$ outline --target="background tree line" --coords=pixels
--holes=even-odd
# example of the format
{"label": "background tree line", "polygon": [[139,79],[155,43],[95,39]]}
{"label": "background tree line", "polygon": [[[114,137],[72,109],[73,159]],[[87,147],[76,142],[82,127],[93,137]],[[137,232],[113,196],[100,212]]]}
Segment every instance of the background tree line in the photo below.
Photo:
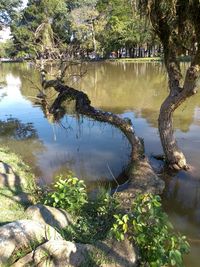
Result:
{"label": "background tree line", "polygon": [[0,5],[1,15],[3,22],[10,23],[12,37],[12,41],[8,41],[1,49],[0,53],[8,56],[17,57],[39,57],[41,53],[46,54],[46,56],[58,57],[62,55],[71,56],[78,55],[81,57],[119,57],[123,56],[130,57],[144,57],[157,56],[162,52],[160,44],[146,16],[142,16],[139,7],[137,0],[77,0],[73,1],[65,0],[29,0],[26,7],[19,9],[23,2],[12,0],[7,1],[0,1]]}

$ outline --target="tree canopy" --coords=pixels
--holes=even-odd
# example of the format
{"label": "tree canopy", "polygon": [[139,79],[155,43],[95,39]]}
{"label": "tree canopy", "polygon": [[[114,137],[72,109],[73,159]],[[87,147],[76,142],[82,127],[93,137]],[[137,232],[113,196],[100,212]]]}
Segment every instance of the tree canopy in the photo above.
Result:
{"label": "tree canopy", "polygon": [[131,49],[139,47],[143,47],[143,49],[158,42],[153,31],[151,26],[147,21],[145,17],[140,15],[140,11],[137,5],[137,1],[123,0],[78,0],[74,1],[64,0],[29,0],[26,7],[18,12],[18,16],[15,16],[12,21],[11,29],[15,46],[14,54],[18,55],[35,54],[39,53],[46,47],[52,47],[63,50],[72,45],[83,55],[93,52],[102,56],[108,55],[113,51],[121,50],[125,49],[129,56],[133,56]]}
{"label": "tree canopy", "polygon": [[20,0],[0,0],[0,26],[7,24],[12,20],[10,19],[14,19],[15,15],[16,15],[17,9],[22,3],[22,1]]}

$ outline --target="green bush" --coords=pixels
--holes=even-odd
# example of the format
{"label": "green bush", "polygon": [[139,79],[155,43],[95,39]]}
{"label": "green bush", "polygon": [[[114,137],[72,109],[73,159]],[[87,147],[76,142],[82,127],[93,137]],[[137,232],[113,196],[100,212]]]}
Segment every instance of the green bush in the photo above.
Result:
{"label": "green bush", "polygon": [[140,251],[142,261],[146,264],[147,262],[151,267],[170,266],[183,266],[183,262],[182,255],[189,252],[189,245],[184,236],[180,236],[173,232],[173,228],[168,218],[167,214],[163,212],[161,206],[160,197],[156,195],[148,194],[143,195],[139,195],[134,201],[130,214],[123,214],[115,215],[115,222],[112,228],[112,232],[118,240],[124,240],[125,235],[137,245]]}
{"label": "green bush", "polygon": [[68,175],[68,179],[63,180],[61,176],[59,180],[55,185],[55,191],[47,194],[45,204],[64,209],[76,216],[76,223],[67,227],[61,234],[68,240],[84,243],[92,243],[104,239],[111,234],[114,234],[117,240],[123,240],[126,236],[137,245],[140,251],[142,265],[143,264],[154,267],[169,266],[183,266],[182,254],[189,252],[189,246],[185,237],[174,233],[173,228],[166,213],[164,213],[161,206],[160,197],[151,194],[139,195],[135,200],[129,213],[119,214],[118,203],[114,197],[104,190],[99,192],[95,199],[90,199],[86,192],[86,187],[83,181]]}
{"label": "green bush", "polygon": [[88,199],[86,191],[86,187],[83,181],[69,175],[68,178],[63,180],[63,176],[60,176],[58,181],[54,184],[55,190],[56,191],[50,192],[46,195],[44,203],[51,206],[64,209],[70,213],[74,214],[78,214],[85,203],[86,204],[88,201]]}
{"label": "green bush", "polygon": [[65,238],[72,241],[84,243],[93,243],[98,240],[102,240],[107,237],[114,222],[114,214],[117,212],[118,204],[114,197],[112,197],[109,193],[104,190],[100,190],[97,194],[96,199],[91,199],[83,206],[80,214],[75,224],[67,227],[64,234]]}

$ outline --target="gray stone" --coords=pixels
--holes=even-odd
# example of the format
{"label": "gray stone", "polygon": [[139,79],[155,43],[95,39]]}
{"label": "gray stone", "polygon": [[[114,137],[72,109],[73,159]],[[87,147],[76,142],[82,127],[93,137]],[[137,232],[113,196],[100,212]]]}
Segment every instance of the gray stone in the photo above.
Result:
{"label": "gray stone", "polygon": [[72,223],[72,219],[70,215],[65,211],[61,209],[59,209],[52,207],[40,204],[38,204],[36,205],[30,206],[26,211],[27,216],[32,219],[33,219],[42,223],[46,223],[50,225],[55,228],[61,229],[65,228],[70,224]]}
{"label": "gray stone", "polygon": [[104,267],[137,267],[137,258],[136,251],[129,241],[127,240],[119,242],[113,240],[109,240],[98,242],[94,245],[83,244],[79,244],[63,240],[51,240],[37,247],[35,251],[33,251],[17,261],[12,267],[25,267],[29,266],[46,267],[44,266],[53,267],[76,267],[81,266],[84,262],[85,266],[94,266],[90,264],[96,265],[95,260],[99,258],[99,266]]}
{"label": "gray stone", "polygon": [[20,220],[5,225],[0,228],[0,266],[9,261],[14,252],[20,251],[28,248],[30,251],[36,246],[48,240],[53,239],[58,240],[56,239],[62,240],[61,236],[55,229],[48,225],[42,224],[38,222],[30,220]]}
{"label": "gray stone", "polygon": [[28,254],[24,257],[19,260],[13,265],[11,266],[16,267],[22,267],[31,266],[44,267],[48,266],[49,267],[63,267],[80,266],[85,260],[88,251],[91,249],[89,245],[79,244],[63,240],[51,240],[47,242],[38,247],[35,251]]}
{"label": "gray stone", "polygon": [[113,239],[102,241],[97,242],[96,246],[99,250],[103,252],[107,259],[107,262],[100,265],[102,267],[125,267],[123,266],[130,267],[136,267],[138,264],[138,253],[136,248],[132,245],[128,239],[126,239],[123,241],[119,242]]}

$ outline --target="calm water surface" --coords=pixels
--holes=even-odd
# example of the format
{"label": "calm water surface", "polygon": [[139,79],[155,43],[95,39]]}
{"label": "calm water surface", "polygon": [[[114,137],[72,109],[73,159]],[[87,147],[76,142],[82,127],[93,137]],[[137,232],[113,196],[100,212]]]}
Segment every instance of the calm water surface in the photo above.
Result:
{"label": "calm water surface", "polygon": [[[60,121],[56,123],[50,118],[46,118],[35,98],[38,92],[39,75],[29,64],[5,64],[0,66],[0,82],[7,82],[1,83],[0,96],[0,141],[21,155],[26,161],[32,165],[36,174],[39,178],[40,183],[51,183],[56,175],[72,171],[79,177],[85,180],[88,185],[93,187],[111,180],[122,172],[129,160],[130,147],[127,141],[120,131],[109,125],[103,123],[99,123],[85,117],[77,117],[74,112],[73,106],[69,105],[66,113]],[[167,93],[167,79],[162,65],[157,63],[133,63],[94,63],[87,66],[87,74],[80,82],[72,84],[75,87],[84,90],[91,99],[93,106],[116,113],[123,117],[129,117],[132,121],[137,135],[144,138],[145,150],[147,155],[163,153],[159,139],[157,125],[158,110]],[[192,247],[190,255],[185,258],[185,266],[190,267],[199,267],[200,241],[200,136],[200,93],[189,100],[176,112],[174,122],[176,130],[177,141],[187,157],[188,163],[192,166],[189,172],[181,172],[164,176],[166,187],[162,197],[164,206],[176,228],[188,237]],[[55,97],[55,92],[47,92],[50,103]],[[153,161],[155,167],[160,163]]]}

